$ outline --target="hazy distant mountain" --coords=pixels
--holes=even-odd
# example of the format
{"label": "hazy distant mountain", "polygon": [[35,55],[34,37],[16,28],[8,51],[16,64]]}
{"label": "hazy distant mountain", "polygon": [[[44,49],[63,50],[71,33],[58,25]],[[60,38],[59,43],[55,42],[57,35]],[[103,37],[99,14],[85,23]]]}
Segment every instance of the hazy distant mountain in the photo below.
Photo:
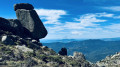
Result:
{"label": "hazy distant mountain", "polygon": [[81,41],[86,39],[44,39],[42,40],[41,38],[40,42],[44,43],[48,43],[59,42],[66,43],[74,41]]}
{"label": "hazy distant mountain", "polygon": [[106,38],[100,40],[109,41],[116,41],[120,40],[120,37],[115,37],[117,38]]}
{"label": "hazy distant mountain", "polygon": [[[89,40],[87,39],[41,39],[40,42],[44,43],[48,43],[59,42],[66,43],[74,41],[78,41]],[[120,37],[115,37],[117,38],[103,38],[99,40],[110,41],[119,41],[120,39]]]}
{"label": "hazy distant mountain", "polygon": [[66,47],[68,50],[68,55],[72,55],[74,51],[78,51],[83,53],[84,55],[85,53],[86,58],[90,61],[95,62],[100,60],[104,58],[108,55],[111,55],[115,53],[120,51],[120,41],[105,41],[98,39],[91,39],[87,40],[79,41],[75,41],[64,43],[60,42],[48,43],[43,43],[43,45],[47,46],[54,49],[57,53],[62,47]]}

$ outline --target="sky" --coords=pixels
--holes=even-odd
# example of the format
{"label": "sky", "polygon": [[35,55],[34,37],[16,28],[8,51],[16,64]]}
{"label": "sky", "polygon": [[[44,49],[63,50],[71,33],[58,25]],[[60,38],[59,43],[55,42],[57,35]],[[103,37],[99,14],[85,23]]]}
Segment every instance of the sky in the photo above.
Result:
{"label": "sky", "polygon": [[1,0],[0,3],[0,17],[12,19],[12,18],[16,19],[16,15],[13,6],[17,3],[29,3],[33,5],[40,18],[48,31],[48,35],[43,39],[92,39],[107,38],[111,38],[120,37],[120,0]]}

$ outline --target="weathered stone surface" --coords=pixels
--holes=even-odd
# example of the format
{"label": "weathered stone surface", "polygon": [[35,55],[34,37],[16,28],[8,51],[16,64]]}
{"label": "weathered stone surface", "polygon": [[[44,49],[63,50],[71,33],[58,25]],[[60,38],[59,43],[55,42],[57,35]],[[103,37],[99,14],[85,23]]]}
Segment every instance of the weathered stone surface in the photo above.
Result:
{"label": "weathered stone surface", "polygon": [[10,25],[10,26],[14,28],[13,31],[13,33],[18,35],[23,36],[24,32],[24,30],[20,22],[18,21],[20,20],[14,19],[6,19],[9,21]]}
{"label": "weathered stone surface", "polygon": [[2,18],[0,18],[0,29],[3,30],[11,32],[15,34],[20,35],[20,32],[24,31],[23,30],[23,28],[19,21],[16,19],[7,19],[9,20]]}
{"label": "weathered stone surface", "polygon": [[77,60],[85,60],[85,57],[82,53],[78,52],[74,52],[73,58]]}
{"label": "weathered stone surface", "polygon": [[[0,17],[0,29],[6,31],[12,32],[14,35],[18,35],[24,37],[27,35],[28,37],[28,34],[26,34],[30,32],[27,31],[27,33],[25,28],[24,30],[24,28],[19,21],[20,20],[14,19],[5,19]],[[23,34],[24,34],[24,35],[23,36]]]}
{"label": "weathered stone surface", "polygon": [[96,64],[100,67],[120,67],[120,53],[119,52],[113,55],[109,56],[106,57],[106,58],[99,61],[98,60]]}
{"label": "weathered stone surface", "polygon": [[47,31],[44,26],[40,19],[39,18],[35,10],[30,10],[22,9],[18,9],[17,11],[16,9],[16,14],[18,19],[21,23],[23,27],[30,31],[31,35],[31,37],[38,40],[38,39],[43,38],[47,35]]}
{"label": "weathered stone surface", "polygon": [[24,45],[20,46],[21,45],[14,46],[16,47],[16,48],[24,52],[33,52],[33,50],[29,48]]}
{"label": "weathered stone surface", "polygon": [[25,3],[21,3],[19,4],[15,4],[14,7],[15,12],[17,9],[24,9],[29,10],[33,10],[34,8],[31,4]]}
{"label": "weathered stone surface", "polygon": [[62,48],[59,52],[60,55],[67,55],[67,49],[66,48]]}
{"label": "weathered stone surface", "polygon": [[0,18],[0,29],[7,31],[10,31],[14,28],[12,26],[11,28],[9,21],[1,17]]}

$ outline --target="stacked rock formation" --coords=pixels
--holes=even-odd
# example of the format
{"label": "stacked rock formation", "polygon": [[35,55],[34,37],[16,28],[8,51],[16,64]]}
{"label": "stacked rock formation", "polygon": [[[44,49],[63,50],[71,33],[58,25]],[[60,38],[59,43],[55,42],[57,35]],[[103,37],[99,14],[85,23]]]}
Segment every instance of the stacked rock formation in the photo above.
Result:
{"label": "stacked rock formation", "polygon": [[27,38],[28,37],[38,40],[45,37],[47,35],[47,31],[42,22],[39,18],[39,17],[34,9],[34,7],[30,4],[26,3],[23,3],[19,4],[15,4],[14,7],[15,12],[16,10],[17,19],[8,19],[0,18],[0,29],[3,30],[9,31],[16,35],[18,35],[22,37],[26,37]]}

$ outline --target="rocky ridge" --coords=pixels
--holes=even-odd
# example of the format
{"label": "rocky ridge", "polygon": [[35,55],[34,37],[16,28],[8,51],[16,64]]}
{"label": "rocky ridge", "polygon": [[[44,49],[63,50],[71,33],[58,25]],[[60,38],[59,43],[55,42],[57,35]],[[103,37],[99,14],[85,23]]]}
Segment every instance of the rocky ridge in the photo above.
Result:
{"label": "rocky ridge", "polygon": [[0,33],[3,33],[3,36],[1,37],[0,46],[0,67],[94,67],[94,64],[90,64],[85,58],[83,54],[79,53],[75,53],[75,55],[73,56],[59,55],[54,51],[50,48],[49,48],[46,46],[42,46],[42,44],[41,43],[36,41],[37,40],[33,40],[29,38],[28,39],[24,39],[7,31],[0,31]]}
{"label": "rocky ridge", "polygon": [[104,59],[100,61],[99,60],[96,64],[100,67],[120,67],[120,53],[116,53],[116,54],[109,56],[108,56]]}

